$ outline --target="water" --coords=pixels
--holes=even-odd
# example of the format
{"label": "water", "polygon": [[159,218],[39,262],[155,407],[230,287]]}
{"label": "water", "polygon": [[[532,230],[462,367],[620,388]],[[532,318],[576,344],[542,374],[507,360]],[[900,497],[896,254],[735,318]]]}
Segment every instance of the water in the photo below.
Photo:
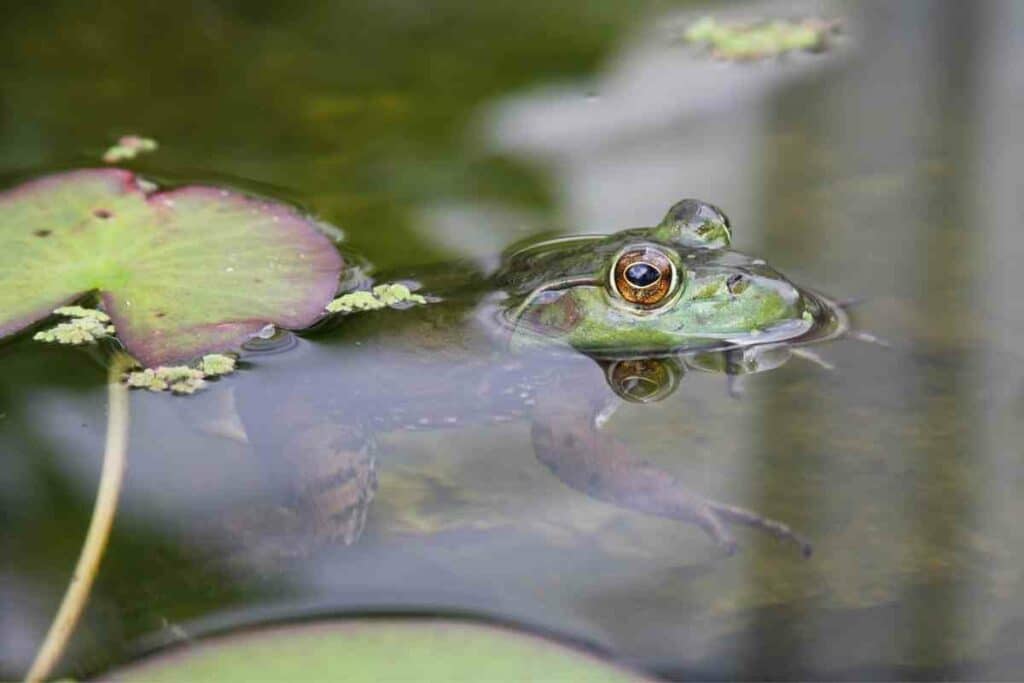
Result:
{"label": "water", "polygon": [[[99,671],[150,645],[173,642],[210,628],[292,615],[388,610],[486,615],[586,642],[632,665],[667,676],[712,678],[1019,677],[1024,669],[1024,535],[1021,530],[1024,304],[1015,287],[1024,249],[1020,229],[1022,9],[1015,2],[760,6],[763,12],[844,14],[848,37],[830,53],[740,67],[703,61],[663,39],[685,6],[670,2],[456,3],[317,4],[201,3],[188,6],[93,8],[58,2],[6,9],[0,28],[0,176],[8,183],[49,170],[92,164],[117,135],[138,131],[162,143],[136,167],[161,182],[211,181],[292,200],[346,231],[347,243],[383,270],[403,273],[454,259],[484,269],[503,247],[534,233],[606,232],[654,222],[680,196],[697,196],[723,206],[734,222],[737,248],[764,258],[799,283],[863,301],[853,312],[856,327],[889,341],[889,348],[846,339],[816,349],[835,371],[796,359],[774,371],[746,377],[743,400],[731,399],[721,375],[689,372],[674,395],[654,405],[621,407],[605,428],[701,494],[785,521],[815,541],[812,559],[748,530],[736,530],[741,553],[727,558],[697,527],[641,515],[590,499],[562,484],[534,457],[528,422],[471,420],[452,430],[389,431],[376,436],[379,489],[358,542],[296,550],[280,465],[236,439],[236,424],[208,418],[232,413],[221,392],[190,401],[135,394],[129,477],[110,553],[62,671],[78,676]],[[51,616],[76,556],[95,490],[104,426],[103,370],[84,354],[20,341],[0,345],[0,512],[4,521],[0,584],[0,678],[20,676]],[[423,381],[471,356],[459,340],[466,324],[453,314],[449,340],[409,358],[388,355],[374,335],[407,333],[401,314],[391,314],[262,352],[233,383],[241,413],[287,404],[301,377],[317,376],[313,402],[355,412],[358,393],[390,372]],[[460,418],[471,411],[454,387],[448,401]]]}

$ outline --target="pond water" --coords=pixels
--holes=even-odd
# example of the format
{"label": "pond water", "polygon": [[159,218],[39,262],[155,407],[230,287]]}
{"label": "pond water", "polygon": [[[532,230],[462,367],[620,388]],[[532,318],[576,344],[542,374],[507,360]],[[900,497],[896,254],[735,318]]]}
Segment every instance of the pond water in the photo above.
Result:
{"label": "pond water", "polygon": [[[441,317],[387,310],[252,352],[243,371],[192,400],[134,393],[129,472],[112,544],[61,673],[84,677],[163,645],[238,626],[297,617],[373,613],[464,615],[516,624],[588,646],[640,670],[672,678],[1019,678],[1024,672],[1024,351],[1024,300],[1014,288],[1024,249],[1022,221],[1024,5],[1015,2],[775,3],[716,7],[727,16],[842,16],[843,34],[827,52],[742,65],[712,61],[672,37],[708,9],[662,0],[483,3],[444,0],[430,3],[167,3],[149,8],[44,1],[7,9],[0,25],[0,178],[4,187],[46,171],[91,165],[120,134],[135,132],[158,138],[162,148],[132,166],[157,182],[215,182],[293,202],[345,231],[347,246],[386,273],[417,276],[450,294]],[[461,370],[469,360],[489,361],[491,386],[516,385],[517,373],[563,372],[469,347],[473,307],[487,288],[457,283],[492,266],[503,248],[534,234],[607,233],[658,221],[668,205],[687,195],[715,202],[732,217],[736,248],[765,259],[800,284],[857,301],[852,323],[887,345],[847,337],[813,349],[832,370],[798,357],[770,372],[745,376],[739,400],[720,373],[687,372],[674,393],[655,404],[621,404],[603,429],[704,497],[748,508],[792,526],[815,544],[811,558],[750,528],[734,529],[740,551],[730,557],[696,526],[635,512],[587,497],[562,483],[535,456],[529,420],[499,410]],[[105,424],[104,369],[83,352],[45,347],[22,337],[0,344],[0,679],[21,676],[58,603],[81,542],[95,493]],[[349,426],[364,468],[372,451],[378,488],[367,507],[348,511],[346,534],[310,530],[293,512],[295,462],[262,445],[313,434],[325,422]],[[586,377],[603,387],[601,368],[584,358]],[[406,408],[406,421],[373,419]]]}

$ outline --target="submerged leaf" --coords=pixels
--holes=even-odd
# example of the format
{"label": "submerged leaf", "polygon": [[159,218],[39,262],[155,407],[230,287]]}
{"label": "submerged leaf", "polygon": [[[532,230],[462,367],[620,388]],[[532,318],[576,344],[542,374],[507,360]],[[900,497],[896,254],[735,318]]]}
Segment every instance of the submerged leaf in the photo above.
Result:
{"label": "submerged leaf", "polygon": [[53,309],[95,291],[128,351],[149,368],[194,359],[204,354],[235,348],[269,323],[292,329],[306,328],[318,319],[335,293],[343,262],[331,241],[315,228],[316,223],[284,205],[213,187],[189,186],[155,194],[128,172],[120,169],[96,169],[51,175],[0,193],[0,337],[13,334],[49,316]]}

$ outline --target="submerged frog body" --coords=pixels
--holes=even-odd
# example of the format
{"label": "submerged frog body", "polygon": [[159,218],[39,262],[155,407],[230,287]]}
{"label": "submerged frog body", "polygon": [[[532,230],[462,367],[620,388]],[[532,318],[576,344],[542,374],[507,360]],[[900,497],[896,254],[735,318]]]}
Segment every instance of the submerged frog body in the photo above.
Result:
{"label": "submerged frog body", "polygon": [[254,396],[241,410],[251,442],[292,482],[292,503],[315,542],[353,542],[359,535],[376,488],[373,436],[390,430],[451,428],[473,423],[529,419],[535,455],[563,482],[584,494],[622,507],[697,524],[728,552],[736,546],[727,525],[738,522],[795,542],[807,554],[811,547],[784,525],[747,510],[705,499],[601,431],[601,425],[622,400],[645,403],[669,396],[686,370],[720,372],[731,377],[779,366],[800,346],[836,337],[847,328],[842,308],[817,294],[794,285],[764,263],[730,250],[731,228],[723,212],[697,200],[683,200],[654,228],[626,230],[609,236],[583,236],[537,243],[508,253],[495,273],[477,280],[474,287],[438,288],[442,302],[407,310],[363,314],[340,321],[330,335],[320,335],[322,353],[315,373],[288,376],[289,396],[271,401]]}

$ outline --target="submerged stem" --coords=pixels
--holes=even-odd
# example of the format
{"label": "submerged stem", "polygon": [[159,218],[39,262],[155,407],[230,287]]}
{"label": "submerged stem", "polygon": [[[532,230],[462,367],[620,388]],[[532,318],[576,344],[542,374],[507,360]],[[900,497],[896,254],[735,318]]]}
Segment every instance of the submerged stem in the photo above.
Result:
{"label": "submerged stem", "polygon": [[97,495],[88,531],[77,563],[56,616],[25,678],[27,682],[42,681],[48,677],[62,655],[87,601],[108,541],[116,511],[125,468],[130,416],[129,390],[121,381],[122,374],[134,364],[126,354],[118,353],[113,358],[108,370],[108,416],[105,448],[101,476]]}

